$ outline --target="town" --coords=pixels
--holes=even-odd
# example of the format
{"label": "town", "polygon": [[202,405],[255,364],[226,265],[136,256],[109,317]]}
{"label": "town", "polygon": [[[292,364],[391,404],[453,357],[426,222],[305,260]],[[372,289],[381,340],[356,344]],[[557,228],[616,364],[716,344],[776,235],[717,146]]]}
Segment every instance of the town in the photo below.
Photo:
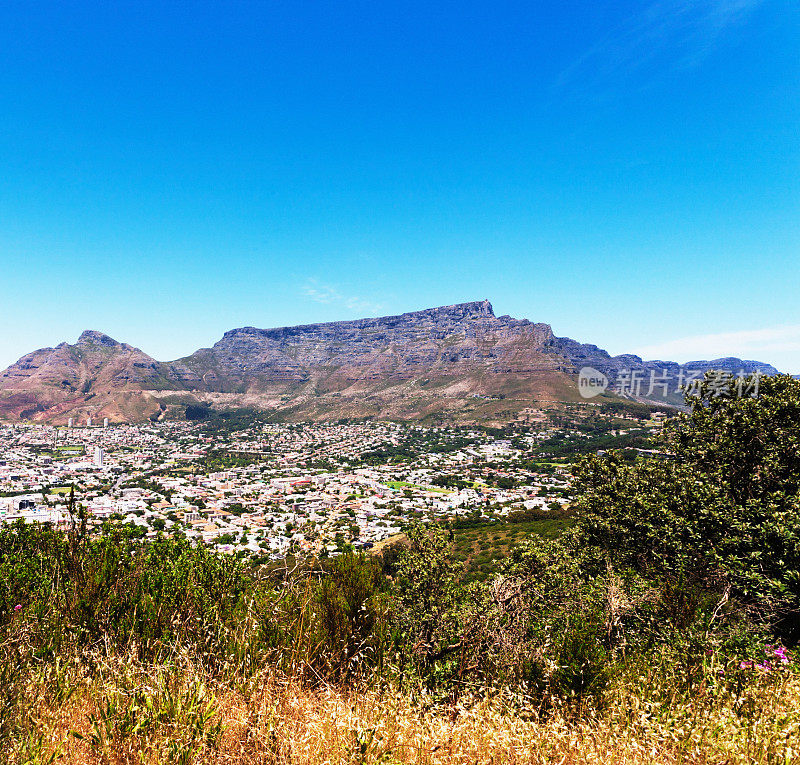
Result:
{"label": "town", "polygon": [[[428,426],[370,421],[344,423],[280,424],[256,421],[233,428],[210,428],[206,422],[182,421],[123,424],[87,421],[81,425],[55,426],[24,423],[0,425],[0,523],[37,522],[63,527],[76,520],[70,514],[70,495],[75,499],[72,515],[82,512],[91,528],[107,523],[123,524],[136,537],[153,538],[160,534],[179,535],[262,563],[294,555],[334,556],[346,549],[371,549],[399,534],[411,522],[503,519],[524,513],[559,514],[569,507],[569,454],[577,441],[591,444],[598,428],[581,427],[586,417],[571,421],[563,416],[537,419],[498,431],[476,427]],[[618,413],[604,416],[593,412],[594,423],[601,422],[602,446],[610,439],[641,438],[659,425],[658,416],[644,422]]]}

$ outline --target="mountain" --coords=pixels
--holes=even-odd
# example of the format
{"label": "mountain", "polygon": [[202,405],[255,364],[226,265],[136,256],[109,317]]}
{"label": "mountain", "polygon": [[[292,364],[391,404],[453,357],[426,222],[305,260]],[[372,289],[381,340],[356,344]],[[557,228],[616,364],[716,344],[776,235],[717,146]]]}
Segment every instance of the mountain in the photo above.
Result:
{"label": "mountain", "polygon": [[100,332],[88,330],[81,334],[76,344],[62,343],[53,348],[40,349],[24,356],[0,374],[0,414],[11,418],[61,421],[68,417],[97,416],[119,419],[140,419],[160,411],[159,402],[148,391],[172,386],[166,375],[168,366],[158,362],[137,348],[117,341]]}
{"label": "mountain", "polygon": [[[416,420],[438,418],[460,421],[503,422],[529,408],[582,400],[577,388],[576,371],[589,366],[606,375],[612,388],[629,370],[635,370],[644,390],[631,390],[632,397],[646,396],[650,375],[682,375],[682,369],[777,372],[771,365],[736,359],[694,362],[681,367],[674,362],[646,362],[632,354],[613,357],[598,347],[555,336],[549,325],[505,316],[496,317],[488,300],[447,306],[386,317],[268,329],[245,327],[226,332],[216,344],[173,362],[158,362],[140,350],[95,331],[85,331],[75,345],[62,344],[29,354],[0,374],[0,416],[59,422],[69,417],[108,416],[113,420],[154,418],[199,401],[222,407],[248,406],[268,409],[284,419],[332,419],[367,416]],[[668,404],[681,401],[677,390],[666,397]]]}

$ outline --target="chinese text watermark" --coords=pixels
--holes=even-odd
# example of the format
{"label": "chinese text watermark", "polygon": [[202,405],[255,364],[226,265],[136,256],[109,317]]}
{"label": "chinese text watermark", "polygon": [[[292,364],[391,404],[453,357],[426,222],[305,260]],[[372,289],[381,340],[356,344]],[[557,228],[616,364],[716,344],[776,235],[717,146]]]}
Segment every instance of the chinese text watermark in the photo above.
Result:
{"label": "chinese text watermark", "polygon": [[578,374],[578,388],[581,395],[588,399],[598,395],[610,388],[611,392],[624,397],[656,397],[666,398],[672,393],[683,393],[696,397],[700,396],[704,386],[709,398],[758,397],[760,379],[764,374],[757,370],[751,374],[741,370],[736,374],[723,370],[705,370],[678,368],[647,369],[643,368],[619,370],[613,385],[605,374],[591,367],[583,367]]}

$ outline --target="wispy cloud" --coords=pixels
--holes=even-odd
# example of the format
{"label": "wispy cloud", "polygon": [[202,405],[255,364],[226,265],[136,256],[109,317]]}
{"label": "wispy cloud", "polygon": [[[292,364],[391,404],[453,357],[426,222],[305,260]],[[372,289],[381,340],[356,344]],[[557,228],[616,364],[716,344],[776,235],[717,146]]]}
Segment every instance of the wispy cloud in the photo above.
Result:
{"label": "wispy cloud", "polygon": [[[614,91],[616,85],[656,64],[660,73],[695,67],[720,43],[726,31],[743,22],[764,0],[659,0],[652,3],[586,51],[561,73],[554,86],[560,90],[575,87],[591,92],[599,99],[608,98]],[[643,87],[655,80],[657,75],[653,73],[645,79]]]}
{"label": "wispy cloud", "polygon": [[351,311],[356,311],[366,314],[375,314],[383,310],[383,305],[379,303],[363,297],[343,294],[336,285],[322,283],[313,278],[309,278],[300,290],[306,298],[321,304],[340,305]]}
{"label": "wispy cloud", "polygon": [[642,347],[633,352],[646,359],[656,359],[675,360],[681,362],[730,356],[768,361],[778,356],[800,352],[800,325],[786,325],[758,330],[747,330],[691,336]]}

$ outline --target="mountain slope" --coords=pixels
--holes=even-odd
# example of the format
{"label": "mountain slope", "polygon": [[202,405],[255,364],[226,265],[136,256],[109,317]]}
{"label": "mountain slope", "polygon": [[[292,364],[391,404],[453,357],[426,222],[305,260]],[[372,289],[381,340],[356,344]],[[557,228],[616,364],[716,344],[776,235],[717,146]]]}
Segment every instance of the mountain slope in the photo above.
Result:
{"label": "mountain slope", "polygon": [[170,365],[174,379],[193,389],[229,391],[257,390],[276,382],[303,383],[313,379],[332,390],[356,381],[373,380],[406,380],[418,377],[421,371],[433,376],[469,375],[479,372],[508,373],[563,369],[566,360],[553,347],[553,336],[549,325],[504,317],[496,318],[488,301],[437,308],[380,318],[272,329],[242,328],[229,331],[210,349],[203,349]]}
{"label": "mountain slope", "polygon": [[[323,419],[364,416],[407,419],[442,418],[464,421],[504,421],[529,407],[581,400],[576,383],[576,370],[588,365],[606,374],[613,385],[623,371],[635,369],[642,379],[665,369],[676,376],[682,371],[675,362],[645,362],[633,355],[613,357],[596,346],[554,336],[549,325],[506,316],[496,317],[488,301],[452,305],[386,317],[268,329],[245,327],[229,331],[214,345],[172,362],[158,362],[137,349],[96,332],[85,331],[75,346],[63,344],[26,355],[0,375],[0,415],[58,421],[74,414],[102,416],[116,407],[120,416],[135,419],[154,416],[167,407],[202,401],[225,407],[250,406],[269,409],[288,419]],[[725,360],[695,362],[693,369],[715,368],[775,373],[775,369],[762,363]],[[677,393],[667,400],[679,401]]]}
{"label": "mountain slope", "polygon": [[88,330],[82,333],[76,344],[62,343],[53,348],[45,348],[29,353],[0,374],[0,414],[19,418],[48,419],[87,415],[121,417],[128,412],[136,418],[159,409],[157,401],[142,392],[173,386],[165,374],[167,367],[135,347],[119,342],[100,332]]}

